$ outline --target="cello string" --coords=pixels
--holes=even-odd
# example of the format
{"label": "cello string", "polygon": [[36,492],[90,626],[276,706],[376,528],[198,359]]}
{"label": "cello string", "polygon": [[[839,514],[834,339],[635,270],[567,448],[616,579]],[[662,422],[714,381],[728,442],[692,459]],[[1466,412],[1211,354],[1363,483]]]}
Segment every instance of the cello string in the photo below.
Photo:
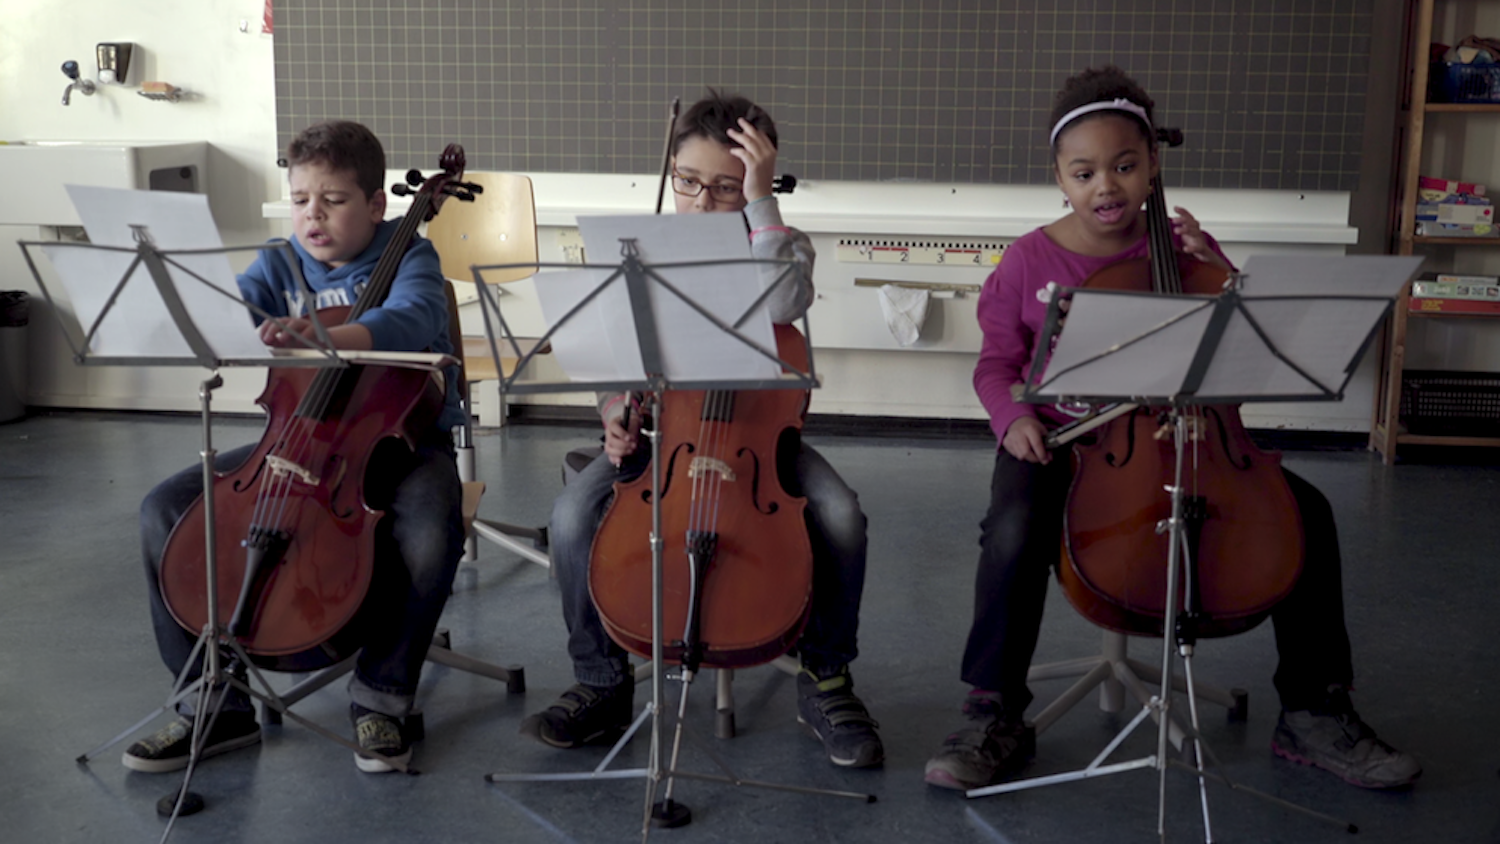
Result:
{"label": "cello string", "polygon": [[716,525],[713,503],[718,491],[716,481],[719,475],[713,464],[721,457],[722,441],[725,435],[724,427],[721,421],[724,391],[712,390],[704,394],[699,436],[700,454],[703,468],[694,473],[693,494],[690,525],[693,530],[705,533],[711,532]]}
{"label": "cello string", "polygon": [[[725,451],[731,420],[728,415],[733,395],[732,391],[715,391],[713,397],[713,424],[709,445],[710,453],[716,465],[721,467],[727,465]],[[705,510],[705,530],[717,533],[719,513],[722,500],[722,492],[725,481],[721,470],[717,469],[710,473],[706,483]]]}

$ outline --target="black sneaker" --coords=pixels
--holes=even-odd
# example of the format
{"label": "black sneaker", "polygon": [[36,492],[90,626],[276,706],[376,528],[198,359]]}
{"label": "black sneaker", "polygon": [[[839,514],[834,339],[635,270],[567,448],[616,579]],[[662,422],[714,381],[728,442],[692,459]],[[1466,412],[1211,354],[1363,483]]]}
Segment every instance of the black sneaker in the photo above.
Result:
{"label": "black sneaker", "polygon": [[[132,744],[122,755],[122,762],[128,769],[149,773],[162,773],[185,769],[189,763],[193,719],[186,716],[179,716],[155,734]],[[199,759],[204,759],[258,743],[261,739],[261,730],[252,712],[226,711],[220,713],[206,740]]]}
{"label": "black sneaker", "polygon": [[830,761],[842,767],[866,768],[881,765],[884,760],[883,744],[877,732],[878,724],[870,715],[865,706],[852,692],[853,682],[846,665],[824,673],[821,677],[805,667],[798,673],[798,721],[822,742]]}
{"label": "black sneaker", "polygon": [[570,688],[548,709],[528,716],[520,725],[520,733],[557,748],[571,748],[590,743],[608,743],[618,738],[632,721],[634,682],[627,681],[612,687],[597,687],[578,683]]}
{"label": "black sneaker", "polygon": [[1322,768],[1357,786],[1374,789],[1391,789],[1409,786],[1422,774],[1421,766],[1413,756],[1395,749],[1378,738],[1373,730],[1355,712],[1344,689],[1332,689],[1325,705],[1314,709],[1282,712],[1273,736],[1272,749],[1276,755],[1301,764]]}
{"label": "black sneaker", "polygon": [[356,765],[360,771],[368,773],[384,773],[398,770],[397,764],[404,766],[412,757],[412,750],[404,735],[401,722],[391,716],[351,704],[351,717],[354,727],[356,741],[366,755],[359,753],[354,754]]}
{"label": "black sneaker", "polygon": [[1035,730],[1019,714],[1005,711],[997,692],[972,692],[961,707],[969,724],[946,738],[941,750],[926,763],[925,780],[929,785],[958,790],[967,790],[994,784],[1020,771],[1035,754]]}

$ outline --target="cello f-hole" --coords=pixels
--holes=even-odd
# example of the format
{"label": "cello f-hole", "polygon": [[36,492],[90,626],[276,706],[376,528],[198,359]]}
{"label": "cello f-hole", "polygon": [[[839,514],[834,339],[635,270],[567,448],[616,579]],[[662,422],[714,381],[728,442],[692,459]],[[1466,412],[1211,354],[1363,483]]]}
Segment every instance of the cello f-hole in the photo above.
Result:
{"label": "cello f-hole", "polygon": [[1249,454],[1241,454],[1237,455],[1233,452],[1228,430],[1225,421],[1216,408],[1210,407],[1205,410],[1214,417],[1216,424],[1215,428],[1218,433],[1222,450],[1231,465],[1240,470],[1249,470],[1253,464]]}
{"label": "cello f-hole", "polygon": [[1126,454],[1123,459],[1117,459],[1116,455],[1112,452],[1105,454],[1104,459],[1105,463],[1112,468],[1122,468],[1130,462],[1134,455],[1136,443],[1136,427],[1135,423],[1139,410],[1131,411],[1130,416],[1124,421],[1126,434],[1127,446]]}
{"label": "cello f-hole", "polygon": [[[672,479],[675,475],[675,469],[679,453],[685,451],[690,455],[694,454],[695,449],[692,443],[684,442],[673,450],[669,457],[665,473],[661,494],[664,500],[671,489]],[[651,490],[648,488],[643,490],[640,497],[643,503],[651,504]]]}
{"label": "cello f-hole", "polygon": [[760,499],[760,481],[762,476],[761,465],[758,454],[754,450],[743,449],[735,456],[740,457],[748,456],[752,463],[751,494],[751,502],[756,511],[764,515],[770,515],[776,513],[779,508],[776,502],[767,502],[763,505]]}
{"label": "cello f-hole", "polygon": [[232,489],[237,493],[241,493],[258,484],[261,473],[265,465],[265,459],[257,461],[255,472],[247,478],[239,479],[232,485]]}

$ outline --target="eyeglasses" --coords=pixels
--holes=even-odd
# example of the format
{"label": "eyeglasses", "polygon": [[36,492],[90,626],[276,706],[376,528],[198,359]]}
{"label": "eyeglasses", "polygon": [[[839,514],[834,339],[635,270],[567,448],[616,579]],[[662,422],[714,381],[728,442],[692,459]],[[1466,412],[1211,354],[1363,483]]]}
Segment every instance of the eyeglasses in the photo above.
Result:
{"label": "eyeglasses", "polygon": [[716,202],[735,202],[742,196],[742,189],[740,185],[728,184],[706,184],[695,178],[681,175],[674,170],[672,177],[672,184],[674,192],[680,195],[691,197],[698,197],[706,188]]}

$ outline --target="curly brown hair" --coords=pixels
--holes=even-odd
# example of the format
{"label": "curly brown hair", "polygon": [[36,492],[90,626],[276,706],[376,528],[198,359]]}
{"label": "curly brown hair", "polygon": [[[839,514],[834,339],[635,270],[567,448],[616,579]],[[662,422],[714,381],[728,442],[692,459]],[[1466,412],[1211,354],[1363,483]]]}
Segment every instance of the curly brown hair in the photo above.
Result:
{"label": "curly brown hair", "polygon": [[[1096,102],[1125,99],[1142,107],[1154,126],[1154,101],[1142,87],[1117,66],[1107,65],[1099,68],[1089,68],[1068,79],[1056,96],[1048,127],[1049,131],[1063,117],[1076,108]],[[1156,140],[1150,128],[1134,121],[1151,147],[1155,146]],[[1095,112],[1083,116],[1069,124],[1069,128],[1089,119],[1109,113]],[[1052,152],[1056,152],[1055,141]]]}
{"label": "curly brown hair", "polygon": [[678,118],[673,131],[672,150],[674,156],[686,141],[693,137],[709,138],[731,148],[740,146],[726,134],[729,129],[739,130],[738,120],[743,118],[769,139],[773,146],[778,146],[778,134],[773,120],[765,110],[743,96],[723,94],[709,87],[709,96],[693,104]]}
{"label": "curly brown hair", "polygon": [[361,124],[351,121],[333,120],[316,124],[305,129],[289,143],[286,156],[289,168],[317,162],[323,163],[331,169],[354,172],[357,183],[368,199],[381,189],[385,177],[386,159],[383,147],[373,132]]}

